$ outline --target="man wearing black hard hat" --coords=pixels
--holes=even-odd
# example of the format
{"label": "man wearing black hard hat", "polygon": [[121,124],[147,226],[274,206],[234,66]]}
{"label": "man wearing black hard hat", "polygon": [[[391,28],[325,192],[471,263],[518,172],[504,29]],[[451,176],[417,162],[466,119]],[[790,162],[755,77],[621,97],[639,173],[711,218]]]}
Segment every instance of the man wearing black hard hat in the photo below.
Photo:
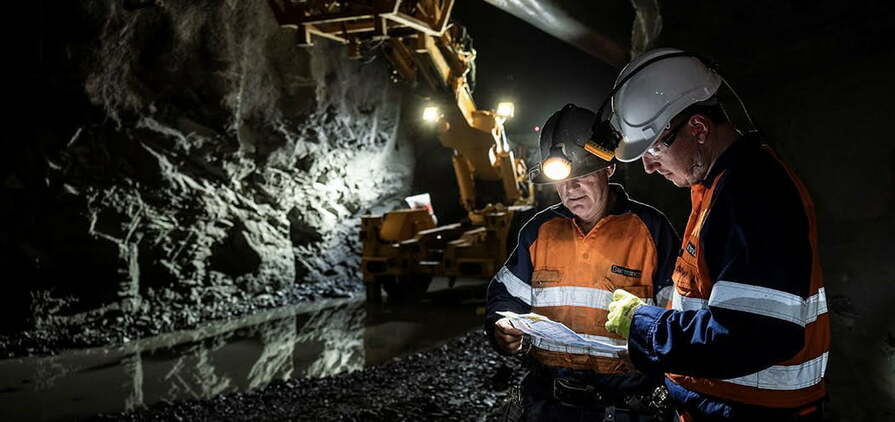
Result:
{"label": "man wearing black hard hat", "polygon": [[509,311],[521,314],[533,312],[562,323],[585,339],[620,345],[626,344],[623,338],[606,330],[604,325],[614,289],[623,288],[650,303],[666,304],[679,239],[665,216],[650,206],[631,200],[620,185],[607,182],[615,170],[615,163],[601,159],[586,150],[597,115],[588,110],[569,104],[551,116],[540,134],[540,162],[532,172],[532,182],[540,184],[553,183],[562,201],[535,215],[520,231],[518,245],[489,286],[485,326],[494,347],[503,354],[526,354],[530,372],[523,382],[519,396],[520,420],[596,420],[637,421],[656,420],[655,412],[642,405],[656,398],[656,382],[628,369],[623,359],[614,353],[554,343],[547,339],[526,337],[496,312]]}

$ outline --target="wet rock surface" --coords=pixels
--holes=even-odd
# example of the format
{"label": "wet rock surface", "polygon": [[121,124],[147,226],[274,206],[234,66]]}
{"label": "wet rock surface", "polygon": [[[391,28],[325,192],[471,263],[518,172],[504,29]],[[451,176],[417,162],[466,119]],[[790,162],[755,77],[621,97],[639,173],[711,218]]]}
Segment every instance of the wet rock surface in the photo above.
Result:
{"label": "wet rock surface", "polygon": [[201,322],[322,297],[339,297],[359,291],[360,217],[401,207],[413,170],[413,150],[402,128],[403,87],[391,83],[385,60],[349,60],[344,47],[321,39],[310,48],[297,48],[294,29],[280,28],[265,2],[164,1],[137,8],[112,0],[92,0],[42,6],[40,86],[38,96],[48,99],[43,110],[48,118],[35,127],[36,142],[18,143],[0,176],[0,255],[11,286],[0,299],[0,356],[47,353],[63,348],[119,343],[160,332],[192,327]]}
{"label": "wet rock surface", "polygon": [[296,380],[272,384],[252,392],[221,395],[209,400],[160,403],[138,411],[113,415],[100,415],[92,419],[100,421],[164,421],[181,420],[202,421],[225,420],[342,420],[349,421],[438,420],[475,421],[498,420],[501,406],[510,386],[518,382],[524,374],[518,359],[499,355],[491,349],[481,330],[477,329],[434,350],[413,354],[384,365],[336,376]]}
{"label": "wet rock surface", "polygon": [[148,301],[144,312],[128,314],[117,310],[102,310],[94,315],[81,317],[81,324],[76,324],[67,319],[56,322],[44,322],[40,326],[9,335],[0,335],[0,357],[54,354],[61,350],[127,343],[134,340],[168,332],[195,328],[211,320],[218,320],[253,314],[265,309],[270,309],[300,303],[312,302],[321,299],[357,297],[363,295],[363,288],[359,281],[346,280],[329,282],[296,285],[272,294],[252,295],[238,291],[223,300],[209,300],[202,306],[194,306],[161,300],[155,303]]}

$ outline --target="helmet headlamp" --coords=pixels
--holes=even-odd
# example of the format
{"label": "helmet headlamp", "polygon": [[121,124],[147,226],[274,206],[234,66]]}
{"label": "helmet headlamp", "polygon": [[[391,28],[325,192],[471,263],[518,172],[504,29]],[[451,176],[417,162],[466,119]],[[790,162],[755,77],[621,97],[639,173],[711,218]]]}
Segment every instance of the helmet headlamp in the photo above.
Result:
{"label": "helmet headlamp", "polygon": [[571,174],[572,166],[572,162],[565,155],[559,145],[555,145],[551,150],[547,159],[543,161],[542,169],[545,175],[550,179],[556,181],[562,180],[566,178]]}

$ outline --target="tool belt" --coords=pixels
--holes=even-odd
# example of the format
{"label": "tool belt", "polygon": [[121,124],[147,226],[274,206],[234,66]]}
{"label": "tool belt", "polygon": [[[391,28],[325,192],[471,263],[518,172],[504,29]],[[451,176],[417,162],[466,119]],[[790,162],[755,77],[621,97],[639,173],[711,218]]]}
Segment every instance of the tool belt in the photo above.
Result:
{"label": "tool belt", "polygon": [[579,382],[575,380],[566,378],[553,378],[551,384],[552,398],[566,406],[588,408],[599,408],[614,407],[618,409],[626,409],[625,402],[619,397],[613,394],[611,395],[598,390],[595,386]]}
{"label": "tool belt", "polygon": [[532,375],[538,385],[537,389],[540,396],[555,400],[564,406],[597,409],[606,408],[648,416],[653,415],[667,415],[674,411],[666,389],[662,386],[645,388],[641,391],[616,391],[572,377],[564,377],[544,366],[536,365],[532,367]]}
{"label": "tool belt", "polygon": [[553,399],[566,406],[585,408],[612,408],[618,411],[625,411],[646,416],[653,415],[663,415],[673,413],[673,408],[663,385],[647,391],[639,392],[609,392],[600,389],[595,386],[586,384],[563,378],[554,378],[552,384]]}

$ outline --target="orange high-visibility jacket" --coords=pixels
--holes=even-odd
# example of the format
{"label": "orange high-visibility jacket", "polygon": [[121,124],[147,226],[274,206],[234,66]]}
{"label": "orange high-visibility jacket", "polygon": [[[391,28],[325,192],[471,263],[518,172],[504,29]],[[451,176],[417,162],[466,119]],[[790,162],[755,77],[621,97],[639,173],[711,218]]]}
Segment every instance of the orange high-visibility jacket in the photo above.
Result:
{"label": "orange high-visibility jacket", "polygon": [[830,342],[829,323],[818,255],[813,205],[804,186],[768,147],[752,137],[737,141],[717,159],[705,181],[691,187],[692,209],[673,276],[675,287],[670,310],[646,305],[635,312],[629,342],[631,358],[637,367],[646,371],[667,373],[667,385],[672,397],[685,404],[691,413],[746,420],[763,413],[755,409],[782,408],[793,409],[813,403],[825,396],[824,376]]}
{"label": "orange high-visibility jacket", "polygon": [[[630,199],[620,185],[609,184],[616,197],[614,207],[587,233],[582,233],[569,210],[560,204],[548,208],[533,217],[520,231],[518,246],[489,285],[486,321],[490,339],[494,323],[499,317],[497,311],[511,311],[519,313],[535,312],[562,323],[586,338],[624,345],[625,339],[604,329],[613,290],[623,288],[652,304],[664,286],[666,299],[670,293],[670,279],[677,248],[678,238],[666,217],[653,208]],[[543,364],[550,366],[592,370],[602,373],[624,373],[621,361],[613,356],[592,350],[573,348],[534,338],[531,354]]]}

